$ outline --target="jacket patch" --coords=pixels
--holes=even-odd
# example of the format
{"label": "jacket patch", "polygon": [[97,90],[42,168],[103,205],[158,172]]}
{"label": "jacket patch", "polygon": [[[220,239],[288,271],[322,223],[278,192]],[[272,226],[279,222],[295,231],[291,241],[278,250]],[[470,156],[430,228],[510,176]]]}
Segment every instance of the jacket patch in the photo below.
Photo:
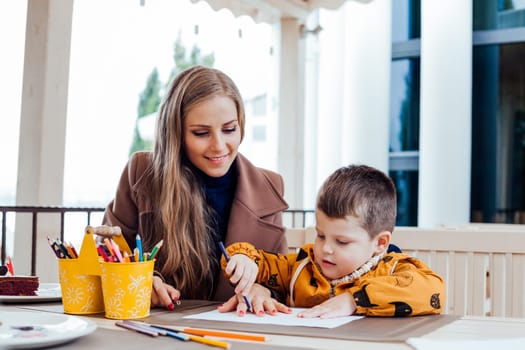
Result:
{"label": "jacket patch", "polygon": [[392,302],[388,304],[394,305],[395,309],[393,317],[403,317],[408,316],[412,313],[412,309],[411,306],[404,302]]}
{"label": "jacket patch", "polygon": [[430,301],[430,305],[435,309],[440,309],[441,307],[440,298],[438,293],[432,295]]}
{"label": "jacket patch", "polygon": [[310,285],[314,287],[318,287],[317,281],[313,276],[310,280]]}
{"label": "jacket patch", "polygon": [[395,277],[396,281],[396,285],[400,287],[406,287],[410,286],[413,282],[413,276],[408,273],[400,273]]}
{"label": "jacket patch", "polygon": [[382,261],[386,263],[387,263],[393,259],[393,257],[391,256],[387,256],[383,257]]}
{"label": "jacket patch", "polygon": [[300,249],[296,259],[296,261],[304,260],[303,259],[308,257],[308,255],[306,251],[302,249]]}
{"label": "jacket patch", "polygon": [[377,304],[372,304],[366,291],[366,287],[369,285],[364,285],[362,289],[354,293],[354,299],[356,303],[356,305],[363,307],[367,307],[368,308],[378,306]]}
{"label": "jacket patch", "polygon": [[277,274],[271,274],[267,282],[267,285],[271,287],[279,287],[279,285],[277,281]]}

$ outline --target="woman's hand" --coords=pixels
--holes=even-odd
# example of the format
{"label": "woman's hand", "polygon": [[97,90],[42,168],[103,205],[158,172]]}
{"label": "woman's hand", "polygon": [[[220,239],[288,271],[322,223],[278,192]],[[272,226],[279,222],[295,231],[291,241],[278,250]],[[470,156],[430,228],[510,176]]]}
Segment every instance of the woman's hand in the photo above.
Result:
{"label": "woman's hand", "polygon": [[165,283],[163,281],[159,276],[153,276],[153,285],[151,297],[151,306],[165,306],[168,310],[173,311],[175,307],[174,302],[178,301],[180,297],[180,292],[172,286]]}
{"label": "woman's hand", "polygon": [[331,318],[352,315],[356,310],[356,306],[355,302],[351,293],[344,293],[329,299],[322,303],[316,306],[306,310],[298,314],[297,316],[303,318],[312,318],[316,317],[323,318]]}
{"label": "woman's hand", "polygon": [[[291,313],[292,309],[272,298],[269,290],[265,287],[255,283],[247,296],[250,300],[252,305],[252,312],[259,316],[263,316],[267,313],[271,315],[276,315],[280,312],[285,313]],[[248,310],[243,298],[242,295],[234,295],[222,305],[218,307],[218,312],[228,312],[236,310],[237,315],[241,316],[245,315]]]}
{"label": "woman's hand", "polygon": [[235,293],[247,296],[256,279],[258,271],[258,267],[256,263],[251,259],[247,256],[243,254],[234,254],[230,259],[225,268],[225,273],[230,276],[229,281],[235,286]]}

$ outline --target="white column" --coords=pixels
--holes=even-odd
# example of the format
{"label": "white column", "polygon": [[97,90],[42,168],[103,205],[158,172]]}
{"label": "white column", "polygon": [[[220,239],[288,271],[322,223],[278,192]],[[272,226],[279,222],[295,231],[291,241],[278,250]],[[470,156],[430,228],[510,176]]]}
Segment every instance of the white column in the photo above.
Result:
{"label": "white column", "polygon": [[343,165],[354,163],[361,163],[376,167],[384,172],[388,172],[390,78],[391,56],[391,1],[373,1],[364,3],[353,1],[349,1],[344,9],[346,17],[346,29],[347,37],[344,44],[347,70],[344,75],[345,83],[344,109],[342,146],[343,151],[342,158]]}
{"label": "white column", "polygon": [[319,125],[323,123],[319,118],[318,110],[319,96],[324,93],[320,88],[319,58],[320,54],[319,47],[319,35],[322,30],[319,21],[319,10],[315,10],[308,18],[303,35],[305,42],[305,88],[304,93],[305,99],[304,104],[305,108],[304,119],[304,133],[303,148],[304,152],[303,187],[302,191],[303,195],[302,209],[315,209],[315,201],[318,184],[317,172],[318,166],[318,151],[319,147],[318,136]]}
{"label": "white column", "polygon": [[440,225],[463,224],[469,222],[470,214],[471,139],[472,23],[472,0],[423,0],[421,14],[421,82],[419,191],[418,226],[429,227]]}
{"label": "white column", "polygon": [[[29,0],[28,5],[20,132],[17,194],[16,205],[49,206],[62,204],[66,127],[67,96],[68,88],[70,47],[73,5],[73,0]],[[39,264],[37,272],[42,282],[56,278],[56,263],[47,244],[46,235],[55,236],[59,234],[58,217],[51,218],[46,215],[40,215],[38,222],[37,256]],[[14,256],[17,261],[17,273],[24,274],[30,273],[30,263],[21,257],[28,256],[31,230],[31,219],[25,215],[19,215],[16,220]]]}
{"label": "white column", "polygon": [[310,201],[315,206],[316,192],[322,183],[332,171],[341,166],[342,142],[343,133],[341,131],[343,123],[343,102],[346,97],[343,75],[350,68],[347,64],[342,48],[347,39],[344,25],[345,21],[345,14],[342,8],[337,11],[320,11],[320,23],[323,28],[319,35],[319,77],[317,123],[317,146],[315,168],[317,184],[309,193]]}
{"label": "white column", "polygon": [[300,24],[296,18],[282,18],[281,23],[280,64],[279,109],[278,166],[279,173],[283,176],[285,184],[285,197],[291,209],[302,208],[303,204],[304,134],[304,74],[305,58],[304,41],[301,37]]}
{"label": "white column", "polygon": [[326,13],[321,24],[325,29],[322,34],[320,90],[319,119],[319,145],[320,149],[318,169],[318,178],[321,183],[335,168],[353,163],[365,164],[376,167],[385,172],[388,170],[389,120],[390,70],[391,62],[391,1],[378,1],[364,2],[348,1],[342,7],[337,13]]}

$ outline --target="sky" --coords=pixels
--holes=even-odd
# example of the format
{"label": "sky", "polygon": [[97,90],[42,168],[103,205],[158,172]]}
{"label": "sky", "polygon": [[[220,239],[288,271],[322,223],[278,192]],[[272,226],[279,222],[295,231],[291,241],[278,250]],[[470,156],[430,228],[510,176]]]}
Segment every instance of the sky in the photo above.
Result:
{"label": "sky", "polygon": [[[188,0],[147,0],[142,7],[140,1],[118,0],[75,0],[72,29],[64,189],[64,205],[83,206],[87,205],[104,206],[113,196],[118,180],[127,160],[137,113],[138,99],[150,73],[156,66],[164,84],[173,65],[173,45],[180,32],[184,46],[190,48],[194,43],[199,46],[203,54],[215,53],[215,66],[230,75],[237,84],[245,99],[264,92],[272,83],[271,73],[273,58],[270,54],[274,34],[269,24],[256,24],[247,16],[236,18],[227,10],[213,11],[206,2],[192,3]],[[0,171],[0,204],[13,205],[16,185],[18,135],[23,69],[26,1],[2,1],[0,5],[0,41],[4,46],[0,67],[0,93],[3,113],[0,117],[0,149],[3,165]],[[199,29],[195,35],[196,25]]]}

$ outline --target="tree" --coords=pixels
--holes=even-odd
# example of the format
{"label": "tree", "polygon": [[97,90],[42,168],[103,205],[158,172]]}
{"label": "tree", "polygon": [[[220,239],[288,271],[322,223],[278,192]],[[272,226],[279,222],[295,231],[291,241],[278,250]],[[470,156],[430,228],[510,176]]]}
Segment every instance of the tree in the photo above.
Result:
{"label": "tree", "polygon": [[[143,150],[153,150],[153,140],[146,139],[141,135],[138,127],[140,119],[149,115],[156,113],[160,105],[162,95],[165,91],[161,91],[162,84],[159,78],[159,74],[156,66],[147,78],[146,86],[140,95],[137,114],[137,118],[134,130],[134,135],[129,154]],[[194,44],[188,58],[187,56],[186,49],[182,44],[180,32],[174,45],[174,52],[173,54],[174,66],[170,72],[168,82],[164,85],[164,90],[177,74],[186,69],[192,66],[199,65],[213,67],[214,61],[214,53],[202,56],[200,49]]]}
{"label": "tree", "polygon": [[160,88],[161,84],[157,68],[154,68],[147,80],[146,87],[140,95],[138,109],[138,114],[134,130],[134,135],[129,154],[142,150],[152,149],[153,145],[151,140],[144,139],[140,133],[138,126],[140,119],[153,113],[156,112],[160,104]]}

